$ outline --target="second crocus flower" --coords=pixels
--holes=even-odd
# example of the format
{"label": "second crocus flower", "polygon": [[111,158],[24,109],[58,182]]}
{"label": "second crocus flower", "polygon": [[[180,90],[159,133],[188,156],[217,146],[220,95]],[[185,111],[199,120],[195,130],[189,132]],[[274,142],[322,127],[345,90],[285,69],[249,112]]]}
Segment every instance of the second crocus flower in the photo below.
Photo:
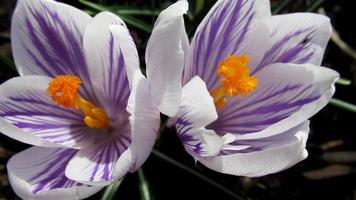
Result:
{"label": "second crocus flower", "polygon": [[146,58],[148,82],[151,93],[161,112],[171,117],[177,130],[177,134],[189,154],[209,168],[224,173],[247,176],[260,176],[283,170],[306,158],[308,153],[305,148],[309,130],[309,118],[326,105],[334,93],[334,84],[339,75],[334,71],[320,66],[331,31],[329,19],[320,15],[308,13],[301,13],[271,16],[269,0],[219,0],[202,21],[190,44],[185,31],[183,15],[188,9],[188,1],[182,0],[174,4],[162,12],[158,18],[147,46]]}

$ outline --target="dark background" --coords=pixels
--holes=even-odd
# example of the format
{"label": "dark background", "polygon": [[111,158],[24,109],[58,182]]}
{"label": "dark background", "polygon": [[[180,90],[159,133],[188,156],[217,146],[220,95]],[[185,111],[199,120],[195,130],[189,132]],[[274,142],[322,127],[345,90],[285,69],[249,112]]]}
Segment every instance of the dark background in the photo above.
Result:
{"label": "dark background", "polygon": [[[128,175],[119,188],[114,199],[129,200],[144,199],[142,193],[142,186],[148,186],[150,199],[161,200],[183,199],[187,200],[198,199],[206,199],[231,200],[235,199],[274,200],[307,200],[311,199],[334,200],[356,200],[356,177],[355,173],[356,161],[356,108],[351,105],[341,106],[334,103],[325,108],[311,119],[311,131],[307,146],[310,155],[306,160],[287,170],[279,173],[258,178],[238,177],[216,173],[199,164],[195,164],[193,159],[186,153],[177,138],[173,129],[167,129],[162,132],[154,151],[142,168],[144,178],[136,173]],[[351,48],[356,49],[356,0],[293,0],[276,0],[271,2],[274,13],[306,12],[319,12],[322,7],[331,20],[335,30],[343,41]],[[351,55],[337,46],[337,42],[331,41],[326,51],[324,65],[336,70],[350,83],[338,84],[335,98],[351,103],[356,103],[356,55]],[[11,15],[17,0],[0,0],[0,56],[0,83],[18,74],[11,64],[10,25]],[[13,200],[18,199],[9,186],[6,173],[6,162],[13,154],[29,147],[0,134],[0,200]],[[148,9],[160,11],[169,5],[173,1],[153,0],[97,0],[92,2],[105,6],[104,8],[120,13],[119,9]],[[128,23],[129,27],[138,47],[144,72],[144,51],[147,40],[150,34],[147,28],[154,23],[156,16],[138,16],[133,17],[141,23],[149,26],[144,28]],[[186,18],[186,25],[188,33],[192,36],[196,27],[213,4],[213,0],[203,1],[203,7],[199,7],[199,0],[190,1],[191,11]],[[65,2],[94,14],[99,11],[79,2],[66,0]],[[88,199],[100,199],[105,190]],[[125,6],[117,9],[116,5]],[[162,153],[169,158],[162,157]],[[174,159],[176,163],[168,159]]]}

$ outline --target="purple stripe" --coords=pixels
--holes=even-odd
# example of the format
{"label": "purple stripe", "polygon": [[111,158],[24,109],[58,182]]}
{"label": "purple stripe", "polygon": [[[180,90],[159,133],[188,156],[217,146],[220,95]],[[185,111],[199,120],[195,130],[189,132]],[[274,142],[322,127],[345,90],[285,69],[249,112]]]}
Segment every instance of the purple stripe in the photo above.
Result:
{"label": "purple stripe", "polygon": [[41,163],[36,164],[39,166],[46,165],[46,167],[34,174],[29,180],[32,184],[31,192],[34,194],[38,193],[38,192],[50,190],[58,188],[63,188],[67,186],[82,186],[83,184],[74,181],[69,179],[65,176],[65,169],[69,161],[75,154],[78,150],[68,149],[61,149],[61,150],[47,158]]}
{"label": "purple stripe", "polygon": [[[304,41],[304,40],[308,41],[308,36],[315,31],[315,27],[310,27],[291,32],[289,33],[275,42],[272,46],[266,53],[260,64],[255,69],[252,73],[252,75],[255,74],[266,66],[273,63],[287,63],[292,62],[297,64],[301,64],[305,63],[313,57],[314,53],[308,49],[310,49],[311,45],[310,43]],[[305,39],[300,39],[299,38],[300,42],[296,44],[292,43],[296,37],[300,37],[306,34]],[[288,48],[283,50],[286,46]],[[273,38],[273,35],[270,36]]]}
{"label": "purple stripe", "polygon": [[[224,59],[227,55],[222,55],[222,52],[223,54],[225,48],[230,44],[228,43],[233,43],[235,47],[230,52],[230,54],[233,54],[237,52],[240,45],[243,42],[252,22],[255,13],[251,11],[253,11],[254,2],[252,2],[248,10],[245,15],[241,18],[240,22],[245,21],[246,17],[248,17],[247,22],[245,23],[243,28],[241,32],[239,30],[238,33],[238,37],[237,41],[234,41],[236,36],[232,36],[231,34],[236,34],[237,31],[230,30],[226,30],[225,33],[229,35],[224,36],[224,40],[222,41],[227,41],[228,38],[233,41],[225,42],[221,47],[219,51],[219,56],[218,54],[217,59],[214,63],[214,68],[210,71],[205,71],[205,75],[207,72],[209,75],[207,79],[206,77],[206,82],[207,80],[209,87],[207,88],[213,88],[216,83],[219,79],[219,78],[216,74],[216,69],[220,61]],[[237,8],[236,10],[241,10],[241,8]],[[239,15],[238,11],[237,13],[236,11],[236,15]],[[239,27],[239,24],[237,24],[236,27]],[[242,6],[243,6],[247,3],[245,2]],[[232,19],[230,22],[234,22]],[[229,27],[232,29],[233,25],[232,27]],[[238,19],[235,20],[238,21]]]}
{"label": "purple stripe", "polygon": [[[30,49],[26,49],[27,52],[37,65],[43,72],[51,77],[64,74],[70,74],[78,76],[83,80],[83,86],[80,90],[80,95],[96,103],[98,102],[96,98],[92,93],[92,87],[90,83],[88,71],[82,47],[82,33],[74,22],[70,28],[56,11],[51,9],[46,5],[42,3],[43,10],[40,11],[30,10],[31,13],[38,25],[39,31],[38,32],[31,23],[30,19],[25,19],[26,24],[30,38],[32,43],[39,53],[40,59],[33,54]],[[59,32],[63,32],[64,37],[63,39]]]}
{"label": "purple stripe", "polygon": [[[115,164],[117,160],[121,155],[129,146],[131,144],[131,138],[128,138],[129,134],[131,134],[130,131],[125,131],[120,133],[121,135],[117,138],[109,143],[104,143],[95,147],[96,149],[89,155],[94,166],[90,166],[88,167],[93,167],[93,169],[89,176],[89,181],[103,180],[107,181],[111,179],[113,167]],[[129,140],[130,142],[127,144],[125,144],[124,140]],[[100,172],[103,174],[99,176]],[[105,166],[101,167],[99,167],[103,165]]]}
{"label": "purple stripe", "polygon": [[[236,99],[236,101],[241,103],[236,103],[232,102],[226,106],[226,107],[221,110],[218,110],[219,115],[224,116],[228,116],[232,114],[237,112],[241,112],[249,108],[253,107],[270,99],[277,98],[281,95],[282,95],[288,92],[292,92],[296,90],[301,88],[303,85],[288,85],[277,91],[268,91],[273,86],[265,85],[266,92],[263,92],[263,95],[258,96],[253,98],[251,97],[247,100],[246,98],[245,103],[246,104],[241,104],[244,102],[239,100],[241,99]],[[261,90],[263,91],[262,87]]]}

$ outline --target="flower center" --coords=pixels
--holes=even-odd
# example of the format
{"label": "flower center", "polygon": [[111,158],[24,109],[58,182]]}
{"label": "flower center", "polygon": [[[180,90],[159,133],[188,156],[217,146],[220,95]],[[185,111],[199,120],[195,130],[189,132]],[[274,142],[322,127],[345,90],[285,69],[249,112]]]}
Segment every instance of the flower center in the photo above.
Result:
{"label": "flower center", "polygon": [[48,85],[47,91],[51,96],[53,100],[58,104],[66,108],[73,108],[81,110],[84,115],[84,122],[88,127],[93,128],[105,128],[109,125],[109,120],[108,116],[104,110],[98,107],[93,103],[80,97],[78,94],[79,87],[81,83],[81,81],[79,77],[71,75],[59,75],[54,78]]}
{"label": "flower center", "polygon": [[249,57],[243,54],[238,56],[234,55],[229,56],[219,63],[217,71],[217,75],[222,77],[221,79],[221,83],[219,87],[210,91],[211,96],[213,97],[216,108],[221,108],[225,106],[228,101],[226,97],[229,96],[235,96],[240,95],[245,96],[256,88],[258,84],[258,81],[256,77],[250,75],[250,73],[248,65],[249,61]]}

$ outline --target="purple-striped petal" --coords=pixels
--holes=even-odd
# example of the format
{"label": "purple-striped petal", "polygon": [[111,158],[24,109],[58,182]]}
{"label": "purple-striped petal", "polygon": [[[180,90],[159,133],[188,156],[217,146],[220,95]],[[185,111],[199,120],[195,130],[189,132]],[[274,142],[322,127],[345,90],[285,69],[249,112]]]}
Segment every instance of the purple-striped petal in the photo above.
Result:
{"label": "purple-striped petal", "polygon": [[295,14],[277,15],[266,21],[270,30],[272,45],[267,51],[258,67],[251,73],[255,73],[270,64],[275,63],[287,63],[304,64],[309,63],[317,65],[320,65],[323,57],[326,46],[330,38],[331,32],[331,27],[329,18],[321,15],[309,13],[293,13]]}
{"label": "purple-striped petal", "polygon": [[220,62],[230,55],[248,54],[250,61],[249,65],[252,71],[258,65],[266,51],[270,45],[267,25],[260,20],[270,18],[270,9],[267,1],[253,0],[222,0],[217,2],[215,6],[210,11],[198,28],[191,45],[189,49],[189,56],[186,61],[186,65],[184,71],[184,83],[188,82],[193,76],[198,75],[205,81],[209,90],[215,88],[219,81],[219,78],[216,74],[216,70]]}
{"label": "purple-striped petal", "polygon": [[[272,140],[269,144],[266,141],[264,145],[257,145],[252,142],[247,143],[245,140],[245,144],[232,144],[224,146],[222,154],[212,157],[204,158],[200,158],[199,161],[210,169],[223,173],[242,176],[256,177],[278,172],[286,169],[305,159],[308,154],[305,148],[308,136],[309,128],[307,121],[296,127],[282,133],[281,135],[285,135],[286,139]],[[268,138],[261,138],[254,143],[263,143],[263,139],[268,140]],[[238,139],[234,142],[239,143]],[[231,150],[235,147],[235,151]],[[256,147],[256,149],[252,148]]]}
{"label": "purple-striped petal", "polygon": [[114,130],[105,140],[99,141],[94,145],[85,149],[81,149],[69,162],[65,173],[67,177],[73,180],[90,185],[105,185],[110,184],[113,180],[114,182],[113,173],[116,163],[123,152],[125,152],[131,143],[131,133],[128,125],[125,127],[120,127],[120,129]]}
{"label": "purple-striped petal", "polygon": [[99,191],[102,187],[87,186],[69,179],[65,175],[65,169],[69,160],[74,156],[77,150],[70,149],[54,148],[33,147],[17,154],[10,159],[7,165],[10,182],[12,187],[17,195],[24,199],[32,199],[45,200],[49,199],[53,200],[72,199],[81,199],[86,198]]}
{"label": "purple-striped petal", "polygon": [[[101,106],[108,114],[113,121],[118,120],[119,114],[125,112],[130,91],[129,82],[126,71],[126,64],[124,55],[117,37],[117,32],[110,32],[110,25],[119,25],[114,27],[122,32],[119,33],[127,35],[127,42],[133,41],[122,20],[113,14],[107,12],[103,12],[94,17],[86,28],[84,36],[84,42],[85,56],[89,67],[90,81],[95,84],[93,85],[95,93],[99,100]],[[134,47],[132,50],[137,56],[137,51]]]}
{"label": "purple-striped petal", "polygon": [[229,103],[223,108],[218,110],[219,119],[209,126],[219,133],[231,133],[235,134],[240,138],[245,134],[257,137],[263,137],[263,135],[275,134],[283,132],[305,121],[325,106],[330,99],[334,92],[334,81],[338,78],[338,74],[334,71],[326,68],[312,65],[305,65],[283,64],[279,63],[268,66],[257,73],[256,76],[259,81],[257,89],[245,97],[232,97],[228,99]]}
{"label": "purple-striped petal", "polygon": [[96,130],[88,128],[83,122],[83,117],[80,111],[72,109],[63,108],[55,103],[46,92],[48,84],[51,78],[42,76],[24,76],[11,79],[4,83],[0,87],[0,118],[1,122],[0,131],[6,135],[15,139],[29,144],[43,146],[54,146],[63,145],[75,148],[80,148],[91,143],[100,137],[100,134],[96,134]]}
{"label": "purple-striped petal", "polygon": [[[129,157],[134,157],[134,166],[130,170],[131,172],[137,170],[146,160],[150,154],[153,147],[157,138],[158,131],[160,123],[160,114],[158,109],[150,95],[147,81],[140,71],[137,71],[132,80],[133,84],[132,91],[129,99],[127,111],[130,113],[130,123],[132,138],[132,143],[129,149],[132,155],[128,154],[124,156]],[[119,161],[117,166],[116,173],[120,173],[115,175],[120,177],[121,171]]]}
{"label": "purple-striped petal", "polygon": [[147,45],[145,58],[147,66],[147,75],[152,96],[157,105],[162,113],[173,117],[178,111],[180,101],[182,86],[182,75],[184,64],[184,60],[188,49],[189,43],[185,28],[183,15],[188,11],[188,2],[185,0],[183,1],[178,1],[174,4],[168,7],[166,10],[162,11],[157,20]]}
{"label": "purple-striped petal", "polygon": [[187,152],[194,157],[203,156],[201,157],[213,156],[218,154],[224,142],[223,138],[217,135],[214,131],[205,129],[205,126],[216,120],[217,116],[213,100],[208,91],[204,82],[199,77],[195,77],[183,87],[181,103],[177,116],[176,127],[178,136],[182,142]]}
{"label": "purple-striped petal", "polygon": [[91,91],[91,87],[88,80],[88,71],[83,52],[82,40],[85,27],[89,22],[91,18],[88,14],[80,10],[62,3],[58,3],[50,0],[20,0],[13,15],[11,30],[12,45],[15,62],[19,72],[22,75],[44,75],[52,77],[57,75],[70,74],[80,76],[83,81],[83,87],[81,92],[84,97],[94,101]]}

